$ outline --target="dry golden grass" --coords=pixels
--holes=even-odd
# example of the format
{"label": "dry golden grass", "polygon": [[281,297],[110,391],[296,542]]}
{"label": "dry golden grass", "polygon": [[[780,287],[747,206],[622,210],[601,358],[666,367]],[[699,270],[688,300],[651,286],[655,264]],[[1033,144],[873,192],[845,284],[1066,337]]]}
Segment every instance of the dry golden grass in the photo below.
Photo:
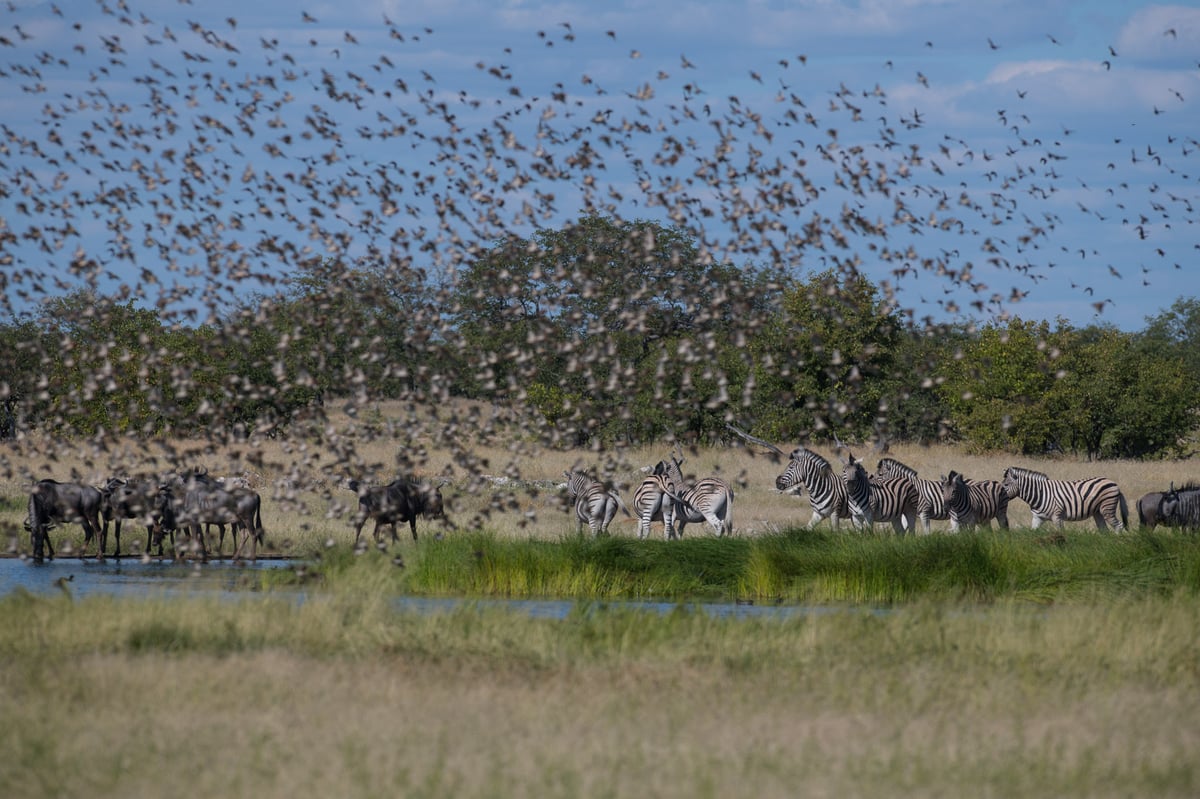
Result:
{"label": "dry golden grass", "polygon": [[[287,438],[263,438],[219,447],[190,440],[161,440],[148,443],[125,440],[101,449],[86,441],[64,449],[33,437],[0,444],[0,530],[18,535],[31,481],[44,477],[101,484],[110,474],[156,473],[192,466],[207,468],[214,475],[245,475],[264,498],[263,514],[270,548],[291,553],[326,542],[352,539],[355,497],[344,485],[349,477],[384,483],[403,471],[435,481],[449,480],[444,490],[451,519],[461,528],[486,527],[501,536],[556,538],[575,529],[559,489],[564,469],[583,468],[615,484],[629,504],[642,469],[668,454],[669,445],[593,450],[546,449],[533,444],[521,424],[477,403],[462,402],[442,414],[437,426],[428,424],[428,413],[389,402],[353,414],[331,407],[328,420],[318,429],[294,432]],[[894,445],[889,455],[916,469],[921,476],[933,479],[953,468],[972,478],[999,478],[1009,464],[1033,468],[1057,478],[1072,479],[1100,475],[1117,480],[1128,501],[1131,527],[1136,527],[1136,500],[1145,493],[1200,477],[1200,461],[1085,461],[1065,457],[1043,458],[972,454],[957,446]],[[773,480],[784,466],[760,448],[739,445],[686,451],[685,471],[697,475],[718,474],[735,485],[735,533],[751,535],[808,523],[811,513],[807,499],[776,493]],[[485,441],[458,440],[448,420],[472,415],[476,421],[460,429],[474,429],[478,420],[497,416]],[[1025,526],[1031,521],[1027,506],[1016,500],[1009,513],[1013,526]],[[619,514],[610,532],[617,535],[636,535],[636,521]],[[878,458],[868,445],[854,451],[873,470]],[[436,521],[420,520],[418,530],[430,533],[443,529]],[[819,446],[813,448],[837,466],[832,448]],[[702,534],[703,525],[692,525],[688,534]],[[449,426],[446,432],[409,434]],[[55,532],[55,541],[79,533]],[[1072,523],[1072,527],[1091,527],[1091,521]],[[946,529],[947,522],[934,522],[934,529]],[[795,443],[777,442],[787,452]],[[131,538],[141,544],[144,532]]]}
{"label": "dry golden grass", "polygon": [[494,611],[429,615],[394,613],[374,595],[292,605],[282,602],[67,602],[63,597],[10,600],[0,627],[0,795],[127,797],[489,796],[1008,796],[1015,797],[1194,796],[1200,777],[1194,754],[1200,741],[1195,639],[1196,603],[1189,597],[1036,610],[1007,605],[976,609],[917,607],[884,615],[850,612],[764,622],[601,612],[563,622]]}

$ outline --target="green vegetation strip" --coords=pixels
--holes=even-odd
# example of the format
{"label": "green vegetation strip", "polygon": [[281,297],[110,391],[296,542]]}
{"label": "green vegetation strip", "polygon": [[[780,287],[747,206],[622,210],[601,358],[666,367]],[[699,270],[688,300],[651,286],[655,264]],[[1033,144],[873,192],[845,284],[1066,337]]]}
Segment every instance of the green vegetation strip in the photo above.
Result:
{"label": "green vegetation strip", "polygon": [[514,540],[484,533],[427,540],[384,554],[373,552],[356,555],[345,547],[321,552],[303,569],[264,575],[271,583],[379,583],[395,594],[446,596],[596,600],[729,601],[892,604],[920,600],[986,602],[1009,599],[1043,602],[1200,592],[1200,547],[1195,536],[1174,531],[1112,535],[1087,532],[1045,533],[1025,530],[953,535],[907,536],[797,531],[754,538],[692,538],[680,542],[644,541],[618,537],[567,537],[558,541]]}

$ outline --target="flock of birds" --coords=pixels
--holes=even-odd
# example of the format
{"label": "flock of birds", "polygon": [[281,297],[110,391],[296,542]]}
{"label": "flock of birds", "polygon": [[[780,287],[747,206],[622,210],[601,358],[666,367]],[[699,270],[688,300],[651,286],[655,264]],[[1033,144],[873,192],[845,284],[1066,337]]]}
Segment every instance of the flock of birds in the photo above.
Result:
{"label": "flock of birds", "polygon": [[[186,28],[158,22],[126,0],[98,3],[100,17],[84,23],[56,4],[0,9],[0,75],[30,114],[0,120],[0,305],[9,315],[36,314],[48,299],[83,285],[105,300],[75,312],[94,317],[128,301],[156,309],[166,324],[213,326],[227,348],[242,345],[269,317],[244,299],[256,292],[288,291],[287,275],[326,259],[370,264],[430,297],[411,312],[412,348],[428,355],[429,370],[404,398],[421,408],[447,408],[453,376],[438,372],[438,349],[456,338],[445,322],[456,274],[499,240],[589,213],[624,218],[647,214],[695,235],[703,260],[770,263],[784,272],[822,267],[846,278],[883,264],[882,293],[916,327],[939,325],[901,290],[917,274],[942,288],[941,312],[1004,320],[1063,257],[1057,231],[1070,225],[1068,195],[1102,198],[1105,208],[1078,201],[1078,214],[1125,227],[1158,257],[1141,264],[1142,281],[1183,268],[1158,241],[1195,223],[1196,177],[1190,170],[1200,125],[1133,147],[1113,173],[1136,172],[1136,186],[1095,175],[1096,190],[1067,177],[1076,131],[1031,116],[1022,108],[1029,86],[996,112],[996,133],[976,144],[947,129],[936,146],[927,146],[929,109],[896,107],[878,81],[849,86],[830,70],[826,91],[800,90],[797,75],[812,66],[804,53],[748,68],[756,97],[725,96],[704,86],[696,58],[681,57],[673,70],[656,66],[630,85],[606,85],[600,74],[553,75],[530,87],[518,85],[511,46],[473,65],[493,88],[454,88],[430,66],[411,66],[438,32],[385,19],[369,38],[299,10],[272,28],[250,32],[234,18],[208,19],[201,4],[190,7]],[[466,473],[480,472],[474,445],[490,436],[496,419],[485,414],[415,413],[406,436],[451,443]],[[198,373],[183,352],[147,351],[139,357],[173,370],[180,395],[192,389]],[[536,32],[534,47],[575,48],[586,34],[565,23]],[[315,302],[306,321],[331,333],[317,347],[353,334]],[[664,285],[653,288],[718,315],[697,286]],[[277,392],[306,377],[277,370],[247,391]],[[618,58],[649,64],[642,52],[623,53],[620,30],[596,34]],[[720,378],[703,342],[679,357]],[[602,343],[576,355],[578,368],[590,372],[606,354]],[[51,365],[77,344],[26,354]],[[1177,91],[1174,107],[1154,110],[1186,117],[1192,99]],[[232,427],[222,408],[205,408],[214,431]],[[1096,61],[1115,75],[1122,56],[1112,47]],[[108,378],[101,363],[85,392],[104,392]],[[348,373],[349,405],[369,399]],[[643,329],[649,321],[630,310],[626,329]],[[352,464],[353,447],[339,440],[333,450]],[[497,274],[490,291],[505,298],[505,276]],[[1106,272],[1119,277],[1138,266],[1109,264]],[[521,383],[504,401],[526,401]],[[1104,263],[1100,253],[1082,250],[1079,257]],[[1114,300],[1094,294],[1097,312]],[[533,369],[528,350],[513,359]],[[282,348],[293,331],[279,330]]]}

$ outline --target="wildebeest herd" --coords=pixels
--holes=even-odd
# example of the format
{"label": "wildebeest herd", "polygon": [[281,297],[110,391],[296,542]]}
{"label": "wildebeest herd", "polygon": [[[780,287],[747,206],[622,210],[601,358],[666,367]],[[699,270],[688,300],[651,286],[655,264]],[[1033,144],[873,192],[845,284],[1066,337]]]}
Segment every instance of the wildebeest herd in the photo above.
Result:
{"label": "wildebeest herd", "polygon": [[[926,479],[895,458],[881,457],[873,474],[839,443],[840,472],[815,451],[799,445],[789,454],[769,443],[731,427],[747,441],[763,445],[788,462],[774,482],[777,492],[798,496],[807,494],[812,513],[808,529],[827,518],[835,530],[847,518],[855,529],[870,529],[877,522],[890,523],[898,534],[919,530],[930,533],[930,520],[948,520],[951,532],[983,526],[1009,528],[1008,505],[1015,498],[1031,507],[1031,525],[1093,519],[1098,529],[1124,530],[1129,524],[1126,499],[1115,482],[1108,479],[1058,480],[1031,469],[1009,466],[1001,480],[973,480],[954,470],[936,480]],[[226,525],[232,531],[234,559],[255,558],[264,536],[260,496],[242,479],[213,478],[204,470],[193,470],[164,479],[111,478],[101,487],[43,479],[31,489],[25,527],[30,533],[34,560],[55,556],[47,532],[57,524],[80,524],[84,531],[83,555],[94,540],[98,559],[105,557],[110,522],[114,531],[113,556],[120,556],[122,521],[135,520],[147,529],[145,552],[164,553],[164,539],[169,536],[173,553],[209,557],[206,536],[214,525],[218,530],[217,556],[221,556]],[[647,538],[653,522],[662,522],[666,539],[681,538],[687,522],[705,522],[718,537],[733,533],[733,490],[727,482],[714,476],[697,479],[684,477],[682,451],[674,450],[666,459],[642,470],[647,474],[635,489],[632,513],[614,488],[578,470],[567,470],[564,488],[581,532],[586,524],[594,536],[606,533],[618,510],[638,520],[638,538]],[[438,517],[453,528],[446,515],[440,486],[402,477],[386,485],[371,486],[350,479],[345,485],[358,496],[354,541],[358,547],[365,522],[374,521],[373,538],[379,544],[381,528],[391,527],[392,542],[398,541],[397,524],[408,523],[413,540],[417,540],[416,517]],[[1138,522],[1146,530],[1160,525],[1200,530],[1200,483],[1190,482],[1141,497],[1137,504]]]}
{"label": "wildebeest herd", "polygon": [[[164,539],[170,538],[173,555],[194,554],[206,559],[209,555],[206,539],[213,525],[218,529],[217,556],[222,554],[226,525],[231,531],[234,559],[257,558],[257,546],[264,541],[260,496],[244,478],[211,477],[206,470],[196,469],[162,479],[110,477],[102,487],[45,479],[38,481],[30,491],[25,527],[30,533],[33,558],[39,561],[56,553],[47,533],[59,524],[80,524],[84,531],[83,555],[94,540],[97,558],[105,558],[110,522],[114,532],[113,557],[121,556],[121,530],[123,521],[136,520],[148,531],[144,552],[164,554]],[[357,546],[364,522],[373,518],[377,542],[381,526],[391,525],[393,542],[397,539],[395,523],[409,522],[414,541],[417,537],[415,520],[418,515],[445,517],[440,486],[431,486],[416,480],[400,479],[386,486],[362,486],[352,479],[347,486],[358,495],[355,542]]]}

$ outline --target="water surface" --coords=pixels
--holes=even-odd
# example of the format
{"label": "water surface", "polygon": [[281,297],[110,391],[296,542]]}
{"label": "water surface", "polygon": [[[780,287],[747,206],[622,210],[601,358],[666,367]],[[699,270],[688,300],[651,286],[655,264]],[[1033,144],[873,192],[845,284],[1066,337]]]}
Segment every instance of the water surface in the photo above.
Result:
{"label": "water surface", "polygon": [[[105,596],[140,598],[203,596],[250,600],[264,596],[290,598],[299,603],[320,596],[320,592],[289,588],[261,592],[247,589],[247,582],[256,583],[254,571],[296,567],[300,562],[283,559],[262,559],[252,562],[213,559],[205,563],[136,558],[106,559],[57,558],[38,564],[19,558],[0,558],[0,597],[21,589],[39,595],[53,595],[66,591],[74,597]],[[444,613],[467,607],[507,609],[537,618],[565,619],[576,611],[596,612],[630,610],[663,614],[687,610],[728,618],[777,618],[845,612],[845,607],[751,604],[736,602],[588,601],[545,599],[515,599],[397,596],[392,602],[398,611],[422,613]],[[857,612],[881,612],[868,607]]]}

